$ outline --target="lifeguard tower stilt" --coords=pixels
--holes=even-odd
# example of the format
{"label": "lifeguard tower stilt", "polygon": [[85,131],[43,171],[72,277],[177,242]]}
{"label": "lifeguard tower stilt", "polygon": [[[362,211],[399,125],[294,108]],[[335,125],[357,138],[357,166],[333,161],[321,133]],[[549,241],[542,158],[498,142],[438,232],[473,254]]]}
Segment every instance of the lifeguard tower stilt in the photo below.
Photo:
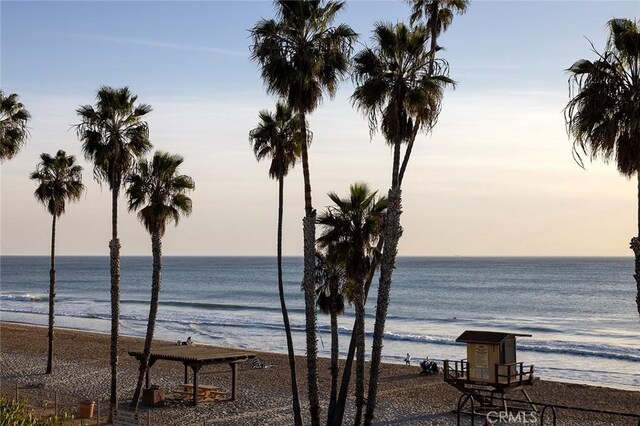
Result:
{"label": "lifeguard tower stilt", "polygon": [[499,409],[510,410],[504,394],[521,391],[528,402],[527,407],[511,405],[512,410],[532,409],[538,411],[524,388],[533,384],[534,376],[534,365],[525,366],[522,362],[516,362],[516,337],[532,337],[527,334],[467,330],[459,336],[455,341],[467,343],[467,358],[459,361],[444,360],[444,380],[464,393],[472,395],[475,401],[480,404],[480,410],[489,411]]}

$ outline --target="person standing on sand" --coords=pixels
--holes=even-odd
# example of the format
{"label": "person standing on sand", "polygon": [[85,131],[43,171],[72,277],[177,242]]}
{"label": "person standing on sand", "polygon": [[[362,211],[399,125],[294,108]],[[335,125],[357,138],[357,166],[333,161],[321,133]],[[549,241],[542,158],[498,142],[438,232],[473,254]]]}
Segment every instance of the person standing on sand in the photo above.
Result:
{"label": "person standing on sand", "polygon": [[411,357],[409,353],[407,353],[405,360],[406,365],[409,366],[411,365]]}

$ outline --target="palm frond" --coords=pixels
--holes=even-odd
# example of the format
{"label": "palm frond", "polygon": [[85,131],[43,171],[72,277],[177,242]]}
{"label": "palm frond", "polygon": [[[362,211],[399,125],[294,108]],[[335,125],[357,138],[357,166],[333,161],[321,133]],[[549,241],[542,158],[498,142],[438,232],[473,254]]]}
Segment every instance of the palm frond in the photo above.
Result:
{"label": "palm frond", "polygon": [[369,273],[368,268],[372,263],[372,258],[375,254],[374,249],[382,235],[382,226],[387,204],[385,197],[376,198],[377,192],[372,190],[365,183],[354,183],[350,188],[348,196],[343,198],[332,192],[327,195],[334,203],[318,216],[318,223],[321,227],[322,231],[317,240],[319,248],[332,255],[334,263],[339,262],[344,269],[347,280],[358,282]]}
{"label": "palm frond", "polygon": [[273,114],[268,111],[260,111],[259,116],[260,122],[257,127],[249,132],[249,141],[257,160],[260,161],[266,158],[271,158],[269,170],[269,176],[274,179],[284,178],[295,165],[300,155],[302,143],[309,139],[303,137],[304,119],[300,114],[293,114],[292,108],[285,103],[280,102],[276,103],[276,110]]}
{"label": "palm frond", "polygon": [[85,187],[82,182],[82,167],[76,164],[75,157],[71,155],[67,156],[65,151],[59,150],[54,157],[45,153],[40,155],[41,160],[36,167],[36,170],[30,174],[30,179],[38,181],[38,186],[33,194],[39,202],[44,205],[48,212],[54,216],[59,217],[66,212],[66,201],[78,201],[84,191]]}
{"label": "palm frond", "polygon": [[130,171],[135,167],[136,161],[148,153],[152,147],[149,137],[148,125],[142,118],[152,111],[151,106],[141,103],[136,104],[138,98],[130,92],[129,87],[113,88],[104,86],[99,89],[96,95],[97,102],[95,107],[88,105],[81,106],[75,111],[82,121],[75,126],[79,138],[82,142],[82,148],[85,158],[94,163],[94,177],[99,182],[106,182],[112,190],[118,192]]}
{"label": "palm frond", "polygon": [[267,91],[285,100],[295,112],[303,114],[311,112],[322,103],[324,97],[334,97],[338,84],[346,76],[353,44],[357,38],[357,34],[348,26],[344,24],[333,26],[336,17],[346,4],[340,1],[315,1],[305,0],[291,1],[279,0],[274,2],[276,9],[276,19],[263,19],[254,26],[251,31],[252,42],[251,59],[259,64],[261,72]]}
{"label": "palm frond", "polygon": [[30,135],[28,127],[28,123],[31,118],[30,114],[21,102],[19,102],[19,98],[17,94],[12,94],[5,96],[4,92],[0,89],[0,161],[8,160],[15,156],[26,142]]}
{"label": "palm frond", "polygon": [[599,158],[606,162],[614,160],[620,173],[628,177],[635,175],[640,169],[640,107],[637,84],[640,79],[640,31],[638,22],[626,19],[612,19],[608,24],[610,32],[606,50],[601,53],[593,49],[597,57],[592,60],[582,59],[575,62],[568,68],[569,78],[570,100],[564,111],[568,134],[573,138],[573,153],[578,164],[584,167],[583,155],[592,160]]}
{"label": "palm frond", "polygon": [[195,183],[191,177],[179,174],[179,169],[184,160],[181,156],[169,154],[165,152],[157,151],[151,160],[144,160],[140,161],[134,171],[128,177],[126,182],[129,211],[138,211],[138,217],[140,221],[151,234],[157,232],[162,236],[165,232],[167,224],[172,222],[177,225],[181,217],[190,215],[192,211],[192,200],[187,194],[195,188]]}
{"label": "palm frond", "polygon": [[426,132],[430,131],[437,120],[440,110],[444,89],[455,84],[448,76],[448,67],[446,61],[437,61],[434,75],[429,72],[433,64],[425,44],[427,33],[425,27],[418,25],[411,28],[402,23],[394,24],[381,22],[376,24],[373,37],[374,47],[365,48],[354,57],[354,71],[353,78],[356,85],[351,101],[368,119],[371,134],[380,130],[389,144],[411,141],[415,136],[415,127]]}

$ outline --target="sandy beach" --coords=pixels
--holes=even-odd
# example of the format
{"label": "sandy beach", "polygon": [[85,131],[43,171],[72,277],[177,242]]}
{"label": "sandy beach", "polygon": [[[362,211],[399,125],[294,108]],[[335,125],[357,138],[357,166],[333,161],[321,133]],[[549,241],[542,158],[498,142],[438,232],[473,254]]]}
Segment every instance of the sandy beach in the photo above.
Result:
{"label": "sandy beach", "polygon": [[[55,391],[59,392],[59,407],[74,410],[79,400],[87,398],[102,402],[102,407],[107,407],[109,392],[109,335],[59,329],[56,333],[56,361],[54,374],[50,376],[43,375],[46,359],[46,328],[1,322],[0,326],[1,374],[1,387],[3,396],[12,396],[18,384],[19,395],[37,405],[43,400],[50,400]],[[195,424],[228,425],[286,425],[291,423],[288,369],[285,355],[254,351],[265,364],[273,365],[266,369],[252,369],[249,362],[240,364],[238,400],[205,403],[195,407],[175,399],[169,399],[164,407],[141,407],[140,412],[144,419],[150,418],[153,425],[190,425]],[[390,364],[385,364],[382,370],[377,425],[447,425],[456,423],[456,416],[452,412],[460,393],[442,381],[442,376],[419,377],[419,367]],[[534,401],[640,414],[640,392],[556,382],[537,380],[529,392]],[[143,340],[139,338],[121,337],[119,378],[121,393],[120,404],[128,404],[137,374],[137,363],[126,351],[142,349]],[[592,425],[636,425],[636,419],[559,410],[559,424]],[[153,368],[152,382],[167,390],[176,389],[183,380],[182,364],[159,361]],[[202,384],[216,385],[228,389],[230,385],[230,368],[226,365],[204,367],[200,375]],[[327,359],[320,359],[320,373],[321,400],[325,400],[329,387],[329,364]],[[304,357],[298,357],[298,368],[302,402],[305,403]],[[353,416],[353,405],[349,405],[347,416]]]}

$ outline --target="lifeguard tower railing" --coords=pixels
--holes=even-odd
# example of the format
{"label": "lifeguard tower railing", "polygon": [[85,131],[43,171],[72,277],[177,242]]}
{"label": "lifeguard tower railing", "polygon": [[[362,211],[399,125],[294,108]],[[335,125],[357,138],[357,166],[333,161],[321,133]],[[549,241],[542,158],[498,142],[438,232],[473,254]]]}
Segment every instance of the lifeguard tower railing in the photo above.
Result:
{"label": "lifeguard tower railing", "polygon": [[469,363],[465,358],[459,361],[444,360],[444,381],[458,387],[463,387],[470,388],[467,384],[490,385],[494,386],[496,390],[500,389],[526,385],[531,385],[533,382],[535,368],[534,365],[526,365],[522,362],[511,363],[507,364],[495,364],[495,382],[488,382],[485,380],[474,380],[469,377]]}

